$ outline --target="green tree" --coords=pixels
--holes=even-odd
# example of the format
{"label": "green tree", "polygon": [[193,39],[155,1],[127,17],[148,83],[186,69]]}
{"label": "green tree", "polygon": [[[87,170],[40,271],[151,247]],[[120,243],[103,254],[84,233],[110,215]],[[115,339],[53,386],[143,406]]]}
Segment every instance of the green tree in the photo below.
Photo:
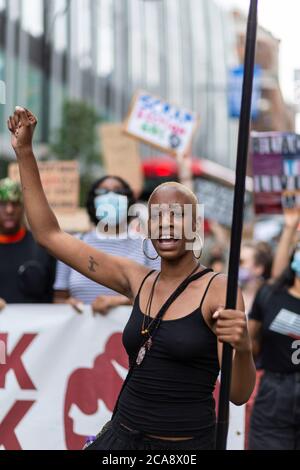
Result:
{"label": "green tree", "polygon": [[76,101],[66,100],[63,105],[62,112],[62,124],[55,134],[51,148],[52,152],[61,160],[76,160],[80,163],[81,181],[81,204],[85,199],[85,195],[90,185],[95,180],[95,172],[100,171],[101,157],[99,146],[99,139],[96,132],[98,124],[101,124],[102,119],[91,106],[84,102],[80,101]]}
{"label": "green tree", "polygon": [[78,101],[70,101],[68,100],[64,102],[62,112],[62,124],[55,137],[52,149],[58,157],[62,160],[78,159],[83,164],[93,163],[99,161],[99,152],[97,152],[97,146],[96,125],[102,120],[97,115],[94,109],[84,102]]}

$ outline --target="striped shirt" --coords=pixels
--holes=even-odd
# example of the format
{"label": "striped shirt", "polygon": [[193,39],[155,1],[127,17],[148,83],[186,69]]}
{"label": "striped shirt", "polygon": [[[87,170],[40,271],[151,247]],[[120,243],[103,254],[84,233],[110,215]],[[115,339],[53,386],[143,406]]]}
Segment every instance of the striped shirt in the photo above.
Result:
{"label": "striped shirt", "polygon": [[[99,236],[95,230],[85,234],[76,236],[87,244],[108,254],[116,256],[122,256],[133,260],[138,263],[148,266],[151,269],[160,270],[160,259],[153,261],[148,259],[144,254],[142,245],[143,239],[134,239],[129,237],[123,238],[109,237],[105,235]],[[58,262],[54,287],[56,291],[68,290],[70,295],[86,304],[91,304],[98,296],[107,295],[115,296],[119,294],[112,290],[93,281],[82,275],[62,262]],[[151,258],[157,255],[150,240],[147,244],[147,253]]]}

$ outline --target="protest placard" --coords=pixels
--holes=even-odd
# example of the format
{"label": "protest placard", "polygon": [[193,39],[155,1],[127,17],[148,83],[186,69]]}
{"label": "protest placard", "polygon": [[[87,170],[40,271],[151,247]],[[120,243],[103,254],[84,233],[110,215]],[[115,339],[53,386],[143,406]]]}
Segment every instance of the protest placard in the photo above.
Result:
{"label": "protest placard", "polygon": [[135,96],[132,102],[128,116],[125,122],[125,132],[129,135],[141,141],[173,155],[181,155],[186,153],[190,148],[193,136],[199,124],[198,116],[192,111],[176,106],[161,98],[140,90]]}
{"label": "protest placard", "polygon": [[253,132],[251,142],[251,151],[253,171],[254,187],[254,201],[256,214],[281,214],[284,207],[292,210],[300,210],[300,135],[295,133],[282,133],[278,132],[262,133]]}
{"label": "protest placard", "polygon": [[121,177],[129,183],[135,193],[138,194],[142,191],[143,185],[143,174],[137,141],[128,137],[124,132],[121,124],[106,124],[101,126],[100,131],[102,151],[105,166],[107,174]]}
{"label": "protest placard", "polygon": [[[42,183],[45,192],[49,203],[52,209],[56,211],[62,211],[69,212],[76,211],[79,205],[79,193],[80,183],[78,162],[74,161],[50,161],[46,162],[38,162],[39,169]],[[13,163],[9,165],[8,173],[9,177],[15,181],[20,181],[19,169],[17,163]]]}
{"label": "protest placard", "polygon": [[[234,191],[233,187],[210,179],[197,178],[195,185],[195,192],[199,201],[204,204],[204,210],[205,218],[212,221],[215,221],[224,226],[230,228],[232,224]],[[251,201],[251,197],[249,192],[246,192],[245,199],[245,221],[248,222],[252,218]]]}

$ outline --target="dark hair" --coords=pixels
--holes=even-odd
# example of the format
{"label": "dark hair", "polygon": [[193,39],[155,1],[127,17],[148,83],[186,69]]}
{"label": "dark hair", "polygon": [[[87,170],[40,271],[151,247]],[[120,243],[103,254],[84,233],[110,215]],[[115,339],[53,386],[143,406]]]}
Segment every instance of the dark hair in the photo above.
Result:
{"label": "dark hair", "polygon": [[284,290],[285,289],[293,286],[295,281],[296,273],[292,270],[291,266],[296,250],[295,248],[290,258],[288,267],[284,270],[282,274],[272,282],[271,286],[274,291],[280,290]]}
{"label": "dark hair", "polygon": [[265,242],[246,242],[243,246],[251,248],[254,250],[254,264],[257,266],[262,266],[263,268],[262,276],[264,280],[270,279],[273,260],[273,253],[271,248],[269,244]]}
{"label": "dark hair", "polygon": [[225,263],[225,258],[221,255],[211,255],[208,260],[208,265],[211,266],[215,263],[221,262],[219,263]]}
{"label": "dark hair", "polygon": [[120,177],[107,175],[108,176],[103,177],[95,182],[91,187],[89,191],[87,196],[86,207],[89,217],[91,221],[95,226],[99,222],[96,216],[96,211],[94,203],[94,200],[96,196],[96,191],[102,183],[109,179],[113,179],[119,182],[122,186],[126,193],[128,200],[128,208],[132,206],[136,201],[132,189],[128,183]]}

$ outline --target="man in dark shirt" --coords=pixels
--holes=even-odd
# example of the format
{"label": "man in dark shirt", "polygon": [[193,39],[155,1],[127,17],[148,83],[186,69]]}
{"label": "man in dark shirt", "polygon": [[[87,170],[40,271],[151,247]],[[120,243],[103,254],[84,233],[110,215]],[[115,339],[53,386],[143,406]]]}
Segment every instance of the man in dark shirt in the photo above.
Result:
{"label": "man in dark shirt", "polygon": [[56,262],[46,251],[35,242],[31,233],[25,228],[24,221],[24,212],[21,189],[20,185],[7,178],[8,179],[0,180],[0,306],[4,305],[3,300],[7,303],[51,303],[53,298],[53,285],[55,277]]}

